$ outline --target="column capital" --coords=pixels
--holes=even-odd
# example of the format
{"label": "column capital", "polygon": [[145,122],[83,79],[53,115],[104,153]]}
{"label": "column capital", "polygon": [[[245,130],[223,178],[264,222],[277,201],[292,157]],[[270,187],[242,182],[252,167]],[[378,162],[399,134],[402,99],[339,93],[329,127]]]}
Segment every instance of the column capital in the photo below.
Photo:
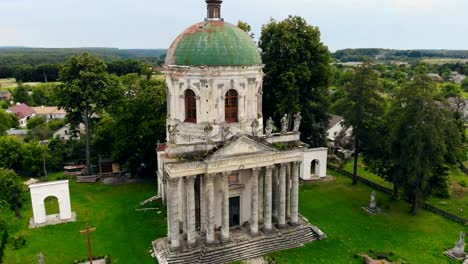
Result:
{"label": "column capital", "polygon": [[226,172],[222,172],[221,175],[223,180],[228,180],[229,176],[231,173],[230,171],[224,171]]}
{"label": "column capital", "polygon": [[265,168],[267,172],[272,172],[275,166],[273,165],[269,165],[271,166],[266,166]]}
{"label": "column capital", "polygon": [[205,177],[208,183],[213,183],[214,177],[215,179],[216,174],[207,174],[209,173],[205,174]]}
{"label": "column capital", "polygon": [[294,160],[293,165],[298,166],[300,166],[302,163],[302,161],[295,161]]}
{"label": "column capital", "polygon": [[194,183],[194,182],[196,178],[196,176],[188,176],[184,177],[184,182],[190,184]]}
{"label": "column capital", "polygon": [[260,172],[261,168],[257,167],[256,168],[252,168],[252,172],[258,174]]}
{"label": "column capital", "polygon": [[179,183],[180,178],[174,178],[168,177],[167,180],[171,185],[175,185],[175,184]]}

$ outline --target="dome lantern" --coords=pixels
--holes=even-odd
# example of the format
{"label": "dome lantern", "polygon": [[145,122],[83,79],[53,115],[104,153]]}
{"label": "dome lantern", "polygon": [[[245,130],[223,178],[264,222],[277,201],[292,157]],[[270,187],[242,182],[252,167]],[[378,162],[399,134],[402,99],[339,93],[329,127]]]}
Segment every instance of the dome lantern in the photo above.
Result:
{"label": "dome lantern", "polygon": [[221,17],[221,8],[222,0],[206,0],[207,6],[207,20],[222,20]]}

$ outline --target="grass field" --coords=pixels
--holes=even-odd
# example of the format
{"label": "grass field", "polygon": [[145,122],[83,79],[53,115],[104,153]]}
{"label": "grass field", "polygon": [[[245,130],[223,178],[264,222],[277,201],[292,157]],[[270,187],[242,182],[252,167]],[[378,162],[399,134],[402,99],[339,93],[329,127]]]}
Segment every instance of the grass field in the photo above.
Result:
{"label": "grass field", "polygon": [[[370,216],[362,210],[361,206],[368,204],[371,189],[363,184],[352,186],[349,178],[335,174],[336,180],[332,182],[304,185],[300,189],[300,212],[314,224],[321,228],[328,236],[327,240],[313,242],[302,248],[278,252],[268,255],[280,263],[362,263],[362,259],[355,257],[357,253],[373,251],[378,252],[392,252],[394,259],[404,260],[408,263],[455,263],[441,253],[452,245],[457,241],[459,232],[467,228],[434,214],[421,210],[416,218],[409,214],[410,206],[404,202],[391,200],[388,196],[381,193],[377,193],[377,203],[385,212],[379,215]],[[10,242],[7,246],[4,259],[6,264],[27,263],[36,263],[36,255],[43,252],[47,264],[71,263],[75,260],[86,258],[86,238],[78,233],[88,224],[98,229],[92,234],[94,255],[110,254],[114,262],[126,264],[154,263],[148,252],[152,240],[166,235],[165,211],[158,216],[154,211],[145,213],[134,210],[139,202],[155,194],[155,183],[148,182],[118,186],[109,186],[101,184],[78,184],[70,182],[72,209],[78,213],[78,222],[32,230],[27,229],[27,222],[31,214],[29,205],[23,209],[24,218],[20,220],[11,219],[10,226],[14,231],[11,236],[23,235],[27,238],[26,248],[13,250]]]}
{"label": "grass field", "polygon": [[422,63],[433,64],[441,64],[452,63],[456,63],[461,62],[459,63],[464,63],[468,62],[468,59],[464,59],[446,58],[438,58],[436,59],[425,59],[421,60]]}
{"label": "grass field", "polygon": [[[100,184],[77,184],[70,180],[70,187],[72,208],[77,214],[78,221],[74,223],[45,227],[38,229],[28,229],[28,222],[32,214],[28,192],[28,203],[22,211],[23,219],[18,220],[9,215],[10,236],[24,235],[27,241],[26,247],[18,250],[14,250],[11,243],[7,244],[3,263],[14,264],[37,263],[37,254],[42,253],[45,257],[45,263],[52,264],[71,263],[75,260],[87,258],[87,251],[86,236],[80,235],[79,231],[85,229],[87,222],[92,227],[96,227],[97,231],[92,233],[93,252],[95,256],[110,254],[114,263],[154,263],[149,252],[151,245],[151,241],[166,234],[165,210],[158,216],[155,211],[141,212],[136,212],[139,202],[156,194],[156,184],[152,182],[147,182],[116,186],[112,186]],[[54,211],[55,204],[50,204],[47,209]],[[162,208],[160,204],[155,205]]]}
{"label": "grass field", "polygon": [[409,204],[399,201],[394,201],[384,194],[377,192],[377,205],[385,210],[383,214],[371,216],[364,212],[360,207],[368,204],[371,189],[363,184],[351,186],[351,180],[342,176],[338,176],[335,182],[324,183],[301,186],[300,199],[300,211],[309,221],[322,229],[328,236],[327,240],[313,242],[302,248],[279,252],[269,255],[279,263],[363,263],[362,258],[356,258],[355,254],[368,251],[392,253],[394,260],[403,260],[407,263],[455,263],[441,253],[456,242],[460,231],[467,228],[429,212],[422,210],[414,217],[409,214],[410,208]]}
{"label": "grass field", "polygon": [[5,79],[0,79],[0,90],[8,90],[8,88],[16,87],[17,86],[16,81],[14,78],[7,78]]}
{"label": "grass field", "polygon": [[[4,79],[0,79],[0,90],[10,90],[15,88],[19,85],[15,82],[17,81],[13,78],[6,78]],[[33,87],[38,85],[43,84],[40,82],[25,82],[24,85],[28,85]]]}
{"label": "grass field", "polygon": [[[446,198],[430,197],[427,202],[432,205],[438,208],[457,215],[468,219],[468,186],[461,186],[465,184],[464,183],[468,184],[468,176],[462,173],[458,168],[454,167],[449,172],[449,177],[450,187],[449,191],[450,195],[450,198]],[[380,177],[368,171],[360,158],[358,165],[358,174],[362,177],[384,186],[391,189],[393,188],[393,184],[384,180]],[[353,172],[353,162],[351,161],[346,164],[344,168],[346,171]]]}

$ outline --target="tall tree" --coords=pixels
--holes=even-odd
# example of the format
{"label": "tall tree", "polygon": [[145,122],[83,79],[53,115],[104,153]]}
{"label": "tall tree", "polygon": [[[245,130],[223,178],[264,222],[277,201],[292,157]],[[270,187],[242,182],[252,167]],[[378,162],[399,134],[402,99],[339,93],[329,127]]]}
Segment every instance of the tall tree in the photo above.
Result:
{"label": "tall tree", "polygon": [[32,106],[34,105],[34,101],[29,93],[30,86],[26,86],[21,83],[19,83],[18,87],[14,89],[13,94],[13,98],[15,103],[24,103],[30,106]]}
{"label": "tall tree", "polygon": [[65,109],[70,118],[77,126],[80,121],[84,123],[86,131],[86,162],[88,173],[91,173],[91,156],[90,152],[91,124],[91,118],[94,114],[99,112],[121,95],[120,89],[117,79],[114,75],[109,75],[106,71],[107,66],[103,61],[87,53],[81,55],[71,57],[65,64],[60,67],[59,80],[63,83],[56,88],[56,96],[59,106]]}
{"label": "tall tree", "polygon": [[321,42],[319,29],[308,24],[302,17],[290,16],[281,22],[273,20],[263,26],[259,44],[262,51],[262,58],[265,65],[264,90],[265,101],[270,103],[264,105],[263,113],[267,119],[271,115],[278,122],[285,113],[302,112],[303,122],[300,131],[302,140],[314,147],[326,145],[325,132],[329,117],[327,113],[328,105],[327,97],[331,76],[330,64],[331,58],[328,48]]}
{"label": "tall tree", "polygon": [[19,126],[18,125],[18,119],[14,114],[6,113],[5,110],[1,109],[0,110],[0,136],[4,134],[8,129]]}
{"label": "tall tree", "polygon": [[376,72],[374,72],[370,63],[365,63],[356,69],[355,73],[351,81],[346,87],[346,94],[344,98],[340,99],[337,103],[337,107],[347,123],[351,125],[353,129],[354,147],[354,157],[353,180],[353,184],[357,184],[358,180],[357,167],[361,141],[365,147],[365,142],[370,136],[369,134],[375,129],[379,118],[384,114],[384,101],[379,93],[382,89]]}
{"label": "tall tree", "polygon": [[[110,117],[104,116],[101,120],[97,129],[96,145],[103,150],[111,148],[112,155],[115,160],[127,166],[132,172],[136,172],[140,164],[144,163],[150,174],[156,172],[156,160],[155,145],[158,140],[162,142],[165,138],[166,100],[164,82],[157,80],[147,80],[140,77],[136,74],[130,74],[120,78],[122,82],[126,96],[115,102],[108,110]],[[107,142],[113,141],[110,145]]]}
{"label": "tall tree", "polygon": [[398,96],[397,102],[394,106],[393,127],[391,139],[391,157],[395,167],[396,181],[402,184],[406,195],[412,201],[412,214],[416,214],[422,202],[434,191],[447,189],[447,164],[455,163],[460,152],[461,136],[454,119],[452,110],[440,100],[441,98],[435,85],[424,73],[420,73],[414,80],[403,88]]}

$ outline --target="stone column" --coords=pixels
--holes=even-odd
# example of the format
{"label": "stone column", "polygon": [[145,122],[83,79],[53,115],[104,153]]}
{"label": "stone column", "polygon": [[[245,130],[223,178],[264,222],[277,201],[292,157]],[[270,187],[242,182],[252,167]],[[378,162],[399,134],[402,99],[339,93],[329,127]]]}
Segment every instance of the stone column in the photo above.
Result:
{"label": "stone column", "polygon": [[[170,239],[170,229],[171,231],[170,224],[171,220],[170,213],[170,206],[167,199],[167,196],[165,196],[163,201],[165,202],[163,204],[166,206],[167,210],[167,218],[166,216],[167,222],[167,238]],[[169,183],[166,178],[167,177],[163,177],[163,185],[165,190],[164,193],[166,194],[168,190],[169,186],[168,187]]]}
{"label": "stone column", "polygon": [[258,234],[258,180],[260,168],[254,168],[252,169],[251,182],[251,214],[250,229],[250,233],[253,237],[254,236]]}
{"label": "stone column", "polygon": [[187,237],[188,229],[188,214],[187,210],[188,206],[187,201],[188,196],[187,195],[187,185],[185,182],[186,179],[185,176],[182,182],[182,192],[180,195],[182,196],[180,197],[182,204],[182,208],[180,212],[180,217],[183,227],[183,231],[184,239],[188,238]]}
{"label": "stone column", "polygon": [[293,225],[297,225],[298,223],[298,206],[299,186],[299,174],[301,162],[298,161],[293,163],[292,177],[292,181],[291,202],[291,224]]}
{"label": "stone column", "polygon": [[222,219],[221,236],[221,240],[224,242],[229,240],[229,173],[227,172],[223,172],[222,175],[222,202],[221,206],[222,210]]}
{"label": "stone column", "polygon": [[266,166],[265,177],[265,197],[264,218],[264,229],[265,233],[270,232],[272,229],[272,174],[274,166],[268,166],[267,168]]}
{"label": "stone column", "polygon": [[287,163],[286,166],[286,205],[286,219],[290,218],[290,205],[291,189],[291,163]]}
{"label": "stone column", "polygon": [[195,231],[196,227],[195,218],[195,198],[194,185],[195,177],[197,176],[189,176],[185,178],[186,199],[186,203],[187,225],[186,223],[187,231],[187,243],[189,247],[195,245],[196,241],[196,236],[195,238],[196,233]]}
{"label": "stone column", "polygon": [[277,166],[273,166],[272,185],[272,216],[277,222],[278,217],[279,197],[278,178],[279,170]]}
{"label": "stone column", "polygon": [[200,176],[200,233],[202,234],[206,234],[206,227],[207,209],[207,205],[206,199],[207,195],[206,194],[206,177],[201,175]]}
{"label": "stone column", "polygon": [[206,178],[207,202],[206,204],[208,213],[207,216],[206,237],[206,241],[209,245],[210,244],[214,243],[215,239],[214,207],[214,186],[213,182],[215,174],[206,174],[205,176]]}
{"label": "stone column", "polygon": [[286,222],[286,165],[284,164],[280,164],[279,179],[279,196],[278,217],[278,227],[281,228],[285,226]]}
{"label": "stone column", "polygon": [[258,207],[259,223],[262,223],[263,221],[263,215],[264,197],[264,188],[263,173],[261,172],[259,173],[258,182]]}
{"label": "stone column", "polygon": [[169,185],[169,189],[168,198],[169,196],[168,206],[170,218],[170,234],[171,248],[175,250],[180,248],[179,224],[179,188],[178,190],[179,182],[179,178],[168,178]]}

